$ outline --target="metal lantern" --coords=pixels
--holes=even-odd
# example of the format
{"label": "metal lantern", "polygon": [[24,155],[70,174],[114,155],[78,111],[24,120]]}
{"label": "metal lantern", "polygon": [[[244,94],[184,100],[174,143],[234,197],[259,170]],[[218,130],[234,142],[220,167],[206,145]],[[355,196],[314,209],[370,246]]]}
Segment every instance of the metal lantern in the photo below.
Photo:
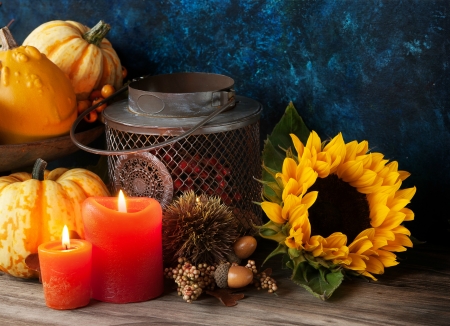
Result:
{"label": "metal lantern", "polygon": [[196,194],[203,194],[220,197],[225,204],[230,206],[245,230],[251,230],[253,225],[261,225],[261,217],[260,208],[253,202],[261,199],[261,185],[255,178],[260,179],[261,169],[259,138],[259,120],[262,107],[257,101],[236,95],[233,89],[234,83],[233,79],[222,75],[203,73],[178,73],[147,77],[130,84],[128,99],[111,104],[102,112],[105,125],[107,150],[124,155],[108,155],[108,171],[113,192],[121,189],[130,196],[146,196],[155,198],[165,207],[175,196],[192,189]]}

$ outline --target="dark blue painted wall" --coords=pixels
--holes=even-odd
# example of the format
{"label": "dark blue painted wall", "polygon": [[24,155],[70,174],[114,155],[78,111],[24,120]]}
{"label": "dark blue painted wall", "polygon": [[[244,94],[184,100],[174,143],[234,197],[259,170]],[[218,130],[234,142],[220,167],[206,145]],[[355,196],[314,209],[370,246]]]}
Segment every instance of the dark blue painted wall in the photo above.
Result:
{"label": "dark blue painted wall", "polygon": [[182,71],[201,71],[225,74],[235,79],[237,93],[260,101],[265,107],[261,122],[261,135],[263,140],[281,116],[288,102],[292,101],[310,128],[316,130],[324,138],[342,131],[346,141],[366,139],[373,150],[385,153],[387,158],[399,161],[401,169],[410,171],[413,175],[406,181],[406,186],[417,185],[418,191],[411,206],[416,213],[416,221],[407,224],[417,238],[433,242],[444,242],[449,236],[448,212],[447,205],[450,200],[450,163],[448,158],[450,143],[450,73],[450,1],[446,0],[346,0],[288,0],[284,1],[270,0],[178,0],[146,1],[142,0],[38,1],[3,1],[0,10],[0,24],[5,25],[14,17],[15,21],[11,28],[18,42],[22,42],[29,33],[39,25],[50,20],[73,20],[92,26],[102,18],[113,26],[107,37],[113,44],[131,77]]}

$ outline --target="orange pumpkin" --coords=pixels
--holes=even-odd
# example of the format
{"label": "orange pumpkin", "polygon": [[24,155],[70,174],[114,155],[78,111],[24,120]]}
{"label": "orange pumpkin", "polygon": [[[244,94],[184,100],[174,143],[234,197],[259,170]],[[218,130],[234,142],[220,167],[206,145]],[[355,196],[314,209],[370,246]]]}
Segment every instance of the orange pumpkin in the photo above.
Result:
{"label": "orange pumpkin", "polygon": [[29,270],[25,262],[26,257],[33,253],[37,253],[37,247],[42,243],[61,239],[64,224],[71,230],[77,232],[80,237],[84,239],[84,231],[81,214],[81,204],[89,196],[109,196],[109,192],[102,180],[93,172],[79,168],[70,169],[58,168],[51,171],[44,170],[45,162],[38,159],[32,174],[24,172],[14,173],[8,176],[0,177],[0,270],[17,277],[26,278],[32,278],[37,276],[36,272]]}
{"label": "orange pumpkin", "polygon": [[77,106],[75,93],[69,80],[61,70],[34,47],[30,46],[18,46],[7,27],[0,29],[0,38],[2,46],[0,52],[0,144],[13,144],[30,142],[60,136],[68,133],[77,116]]}
{"label": "orange pumpkin", "polygon": [[85,100],[94,89],[99,89],[108,84],[113,85],[117,90],[121,87],[123,82],[121,62],[111,44],[105,37],[110,29],[110,26],[101,21],[91,29],[78,22],[56,20],[42,24],[30,33],[23,43],[25,45],[31,45],[37,48],[59,67],[64,72],[65,72],[71,81],[78,100]]}

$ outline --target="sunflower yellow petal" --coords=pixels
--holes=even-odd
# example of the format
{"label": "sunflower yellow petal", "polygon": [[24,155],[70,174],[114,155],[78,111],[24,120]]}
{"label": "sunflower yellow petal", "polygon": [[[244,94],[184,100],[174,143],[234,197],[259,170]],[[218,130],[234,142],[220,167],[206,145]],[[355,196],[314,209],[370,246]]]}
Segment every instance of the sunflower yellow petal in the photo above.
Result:
{"label": "sunflower yellow petal", "polygon": [[395,197],[398,198],[403,198],[409,200],[411,200],[414,195],[415,195],[416,191],[416,187],[411,187],[413,188],[400,189],[402,190],[397,191]]}
{"label": "sunflower yellow petal", "polygon": [[283,224],[286,222],[282,217],[282,208],[278,204],[270,202],[265,201],[261,203],[261,207],[269,219],[273,221],[274,223]]}
{"label": "sunflower yellow petal", "polygon": [[388,192],[378,191],[376,193],[372,193],[367,195],[367,199],[372,210],[372,206],[381,204],[386,205],[390,194]]}
{"label": "sunflower yellow petal", "polygon": [[405,171],[398,171],[400,180],[404,181],[406,179],[411,175],[409,172]]}
{"label": "sunflower yellow petal", "polygon": [[290,136],[293,143],[298,156],[300,158],[303,154],[304,145],[303,144],[300,140],[296,135],[291,133]]}
{"label": "sunflower yellow petal", "polygon": [[383,170],[383,169],[388,161],[389,160],[383,160],[384,156],[383,154],[379,153],[370,153],[372,161],[372,163],[370,169],[375,172],[378,173]]}
{"label": "sunflower yellow petal", "polygon": [[402,225],[401,225],[397,226],[398,227],[392,229],[392,232],[395,233],[403,234],[409,236],[411,235],[411,233],[407,228]]}
{"label": "sunflower yellow petal", "polygon": [[328,152],[332,158],[333,159],[338,156],[345,158],[346,156],[346,147],[343,138],[342,133],[340,133],[336,136],[327,144],[326,145],[323,150],[324,152]]}
{"label": "sunflower yellow petal", "polygon": [[411,209],[407,208],[404,208],[400,210],[401,212],[405,214],[404,222],[405,221],[410,221],[414,220],[415,213],[414,215],[414,213]]}
{"label": "sunflower yellow petal", "polygon": [[386,166],[389,168],[390,172],[398,172],[398,163],[397,161],[393,161],[389,163]]}
{"label": "sunflower yellow petal", "polygon": [[383,185],[393,185],[397,183],[399,181],[401,182],[400,178],[399,180],[399,176],[400,176],[398,172],[394,171],[395,172],[389,172],[383,179]]}
{"label": "sunflower yellow petal", "polygon": [[348,183],[353,182],[357,180],[363,175],[364,171],[362,162],[358,161],[351,161],[343,163],[338,169],[337,172],[339,177],[343,180]]}
{"label": "sunflower yellow petal", "polygon": [[405,215],[404,213],[400,212],[393,211],[391,210],[388,214],[383,222],[378,228],[391,230],[394,228],[398,226],[404,221]]}
{"label": "sunflower yellow petal", "polygon": [[394,252],[403,252],[407,250],[405,247],[397,244],[392,244],[394,245],[387,245],[382,247],[383,250]]}
{"label": "sunflower yellow petal", "polygon": [[366,237],[368,236],[364,236],[355,240],[348,246],[351,253],[355,253],[360,254],[364,253],[365,251],[373,247],[373,245],[371,241]]}
{"label": "sunflower yellow petal", "polygon": [[364,140],[359,143],[357,147],[357,156],[363,155],[367,153],[368,151],[368,142]]}
{"label": "sunflower yellow petal", "polygon": [[378,175],[374,172],[370,170],[363,170],[363,172],[362,176],[355,181],[354,182],[350,182],[350,185],[356,188],[363,188],[371,186],[374,182],[377,176]]}
{"label": "sunflower yellow petal", "polygon": [[371,209],[370,210],[370,223],[372,227],[376,228],[380,226],[385,220],[387,216],[390,212],[390,210],[387,206],[382,204],[377,204],[379,205],[372,205]]}
{"label": "sunflower yellow petal", "polygon": [[330,173],[334,173],[338,167],[341,162],[343,161],[346,156],[346,148],[342,135],[342,133],[340,133],[336,136],[324,147],[323,152],[328,152],[331,158],[332,162],[331,166],[330,167]]}
{"label": "sunflower yellow petal", "polygon": [[347,240],[347,236],[344,234],[340,232],[335,232],[326,238],[326,247],[329,248],[340,248],[346,245]]}
{"label": "sunflower yellow petal", "polygon": [[344,162],[348,161],[352,161],[356,159],[357,152],[357,148],[358,144],[357,141],[353,141],[346,144],[346,156],[344,160]]}
{"label": "sunflower yellow petal", "polygon": [[312,192],[308,192],[306,195],[305,194],[301,200],[302,204],[303,204],[307,207],[305,208],[310,208],[315,202],[318,196],[318,191],[310,191]]}
{"label": "sunflower yellow petal", "polygon": [[297,163],[296,163],[294,159],[290,158],[285,158],[283,162],[282,170],[282,174],[285,176],[287,176],[289,178],[295,178],[296,176]]}
{"label": "sunflower yellow petal", "polygon": [[399,264],[396,260],[396,256],[394,253],[387,251],[383,250],[379,250],[378,253],[378,259],[382,262],[385,267],[390,267],[395,266]]}
{"label": "sunflower yellow petal", "polygon": [[394,199],[389,201],[388,204],[391,210],[398,211],[400,210],[410,203],[410,201],[409,199],[395,198]]}
{"label": "sunflower yellow petal", "polygon": [[[364,155],[358,156],[357,155],[356,160],[361,161],[363,164],[364,169],[367,169],[373,171],[370,168],[370,167],[372,164],[372,157],[369,153],[368,155]],[[375,171],[372,172],[376,173]]]}
{"label": "sunflower yellow petal", "polygon": [[280,179],[282,184],[285,185],[286,185],[290,178],[289,177],[284,175],[281,173],[276,173],[275,178]]}
{"label": "sunflower yellow petal", "polygon": [[336,262],[348,264],[352,261],[348,258],[349,251],[348,247],[344,246],[343,247],[324,250],[324,255],[320,256],[324,259],[327,260],[333,260],[335,264]]}
{"label": "sunflower yellow petal", "polygon": [[293,194],[295,196],[297,196],[301,194],[303,189],[303,185],[298,183],[296,179],[290,178],[288,182],[286,183],[282,193],[282,200],[284,200],[291,194]]}
{"label": "sunflower yellow petal", "polygon": [[313,256],[316,257],[320,256],[323,252],[323,243],[324,239],[323,237],[319,235],[314,235],[316,236],[312,236],[306,244],[305,242],[305,250],[311,252],[312,252]]}
{"label": "sunflower yellow petal", "polygon": [[316,161],[315,166],[314,164],[314,169],[317,173],[319,178],[324,178],[330,175],[330,164],[322,161]]}
{"label": "sunflower yellow petal", "polygon": [[317,133],[313,130],[310,134],[307,141],[306,147],[312,150],[314,148],[317,153],[319,153],[321,150],[321,140]]}
{"label": "sunflower yellow petal", "polygon": [[369,259],[365,262],[366,264],[366,271],[370,273],[379,274],[383,274],[384,272],[384,266],[382,262],[376,257],[372,256],[369,256]]}
{"label": "sunflower yellow petal", "polygon": [[309,188],[316,182],[318,175],[311,167],[307,167],[303,169],[303,173],[301,173],[301,177],[298,179],[298,183],[302,185],[306,185],[307,188]]}
{"label": "sunflower yellow petal", "polygon": [[380,239],[382,238],[387,241],[391,241],[395,239],[395,233],[391,230],[376,228],[375,231],[374,239]]}
{"label": "sunflower yellow petal", "polygon": [[374,281],[378,281],[377,280],[373,275],[366,271],[359,271],[361,275],[365,276],[366,277],[370,278]]}
{"label": "sunflower yellow petal", "polygon": [[366,264],[363,259],[361,255],[353,253],[349,253],[349,257],[353,260],[351,262],[348,266],[344,266],[347,268],[353,270],[365,270],[366,266]]}
{"label": "sunflower yellow petal", "polygon": [[309,218],[308,217],[308,212],[305,205],[302,204],[297,206],[292,209],[289,215],[289,223],[292,225],[296,225],[305,223],[305,219]]}
{"label": "sunflower yellow petal", "polygon": [[391,241],[388,241],[388,246],[395,245],[399,245],[407,247],[413,247],[413,244],[411,240],[407,235],[401,234],[396,234],[395,236],[395,240]]}
{"label": "sunflower yellow petal", "polygon": [[388,167],[386,166],[384,166],[378,173],[379,176],[384,179],[385,178],[387,177],[390,172]]}
{"label": "sunflower yellow petal", "polygon": [[283,203],[283,211],[288,212],[290,211],[297,206],[302,204],[302,199],[297,196],[293,194],[288,194],[284,200]]}
{"label": "sunflower yellow petal", "polygon": [[358,187],[358,192],[365,194],[369,194],[377,192],[380,188],[383,182],[383,179],[382,179],[377,176],[375,179],[374,183],[372,185],[363,187]]}

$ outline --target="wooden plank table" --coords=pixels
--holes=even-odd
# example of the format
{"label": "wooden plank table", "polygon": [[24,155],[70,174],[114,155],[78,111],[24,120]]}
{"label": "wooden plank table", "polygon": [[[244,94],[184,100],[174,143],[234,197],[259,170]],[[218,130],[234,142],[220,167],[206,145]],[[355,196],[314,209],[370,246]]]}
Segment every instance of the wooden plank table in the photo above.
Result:
{"label": "wooden plank table", "polygon": [[386,269],[385,274],[380,276],[378,282],[368,282],[361,279],[346,280],[327,302],[320,301],[290,281],[288,272],[277,268],[273,275],[279,287],[276,295],[250,288],[244,290],[245,298],[233,307],[225,307],[215,298],[205,294],[192,304],[185,303],[179,296],[168,287],[165,294],[157,299],[141,303],[123,304],[104,303],[92,300],[88,306],[74,310],[58,311],[47,308],[43,298],[42,285],[36,281],[22,281],[0,272],[0,326],[41,325],[201,325],[403,325],[450,325],[450,248],[424,244],[409,250],[403,255],[401,263],[397,266]]}

